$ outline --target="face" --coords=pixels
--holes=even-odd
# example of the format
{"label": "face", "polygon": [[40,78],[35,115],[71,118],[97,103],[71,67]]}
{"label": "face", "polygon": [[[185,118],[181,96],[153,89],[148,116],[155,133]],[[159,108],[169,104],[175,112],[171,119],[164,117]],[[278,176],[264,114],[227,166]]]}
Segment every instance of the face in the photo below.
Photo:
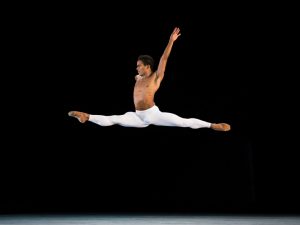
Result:
{"label": "face", "polygon": [[138,60],[137,62],[137,66],[136,69],[139,75],[144,76],[142,75],[146,74],[146,72],[149,68],[149,65],[145,66],[142,61]]}

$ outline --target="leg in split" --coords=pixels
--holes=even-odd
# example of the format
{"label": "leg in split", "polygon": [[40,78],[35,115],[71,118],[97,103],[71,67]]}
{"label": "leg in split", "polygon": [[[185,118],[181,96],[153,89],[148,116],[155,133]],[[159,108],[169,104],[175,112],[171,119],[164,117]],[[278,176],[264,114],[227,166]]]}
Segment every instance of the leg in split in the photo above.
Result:
{"label": "leg in split", "polygon": [[122,115],[113,115],[109,116],[99,115],[95,115],[77,111],[71,111],[70,113],[69,111],[69,116],[77,118],[81,123],[86,123],[84,122],[89,121],[97,124],[101,126],[107,126],[118,125],[126,127],[140,127],[138,128],[146,127],[149,125],[143,121],[137,116],[135,112],[128,112]]}
{"label": "leg in split", "polygon": [[221,131],[229,131],[231,126],[225,123],[212,123],[204,121],[199,119],[193,118],[182,118],[175,114],[166,112],[161,112],[157,106],[155,109],[154,109],[150,112],[144,115],[143,120],[151,124],[161,126],[169,126],[184,127],[188,127],[193,129],[206,128],[210,128],[214,130]]}

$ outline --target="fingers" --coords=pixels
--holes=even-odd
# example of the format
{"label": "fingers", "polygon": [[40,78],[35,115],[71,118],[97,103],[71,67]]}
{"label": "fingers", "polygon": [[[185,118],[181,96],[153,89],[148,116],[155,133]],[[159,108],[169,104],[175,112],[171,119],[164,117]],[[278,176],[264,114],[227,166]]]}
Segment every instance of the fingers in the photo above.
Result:
{"label": "fingers", "polygon": [[173,31],[173,33],[179,33],[180,31],[181,30],[177,27],[175,27]]}
{"label": "fingers", "polygon": [[180,35],[180,29],[177,27],[175,27],[173,33],[179,35]]}

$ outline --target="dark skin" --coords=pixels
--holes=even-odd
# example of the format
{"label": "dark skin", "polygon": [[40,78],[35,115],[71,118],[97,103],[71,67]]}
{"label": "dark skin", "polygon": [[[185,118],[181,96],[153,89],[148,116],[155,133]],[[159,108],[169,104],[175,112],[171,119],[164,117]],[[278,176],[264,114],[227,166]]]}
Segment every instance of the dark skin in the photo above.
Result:
{"label": "dark skin", "polygon": [[[149,109],[155,105],[154,98],[156,92],[159,88],[162,81],[164,77],[168,58],[170,54],[174,43],[178,38],[181,34],[179,28],[175,27],[169,39],[169,41],[160,59],[159,64],[156,71],[153,72],[150,65],[144,65],[142,61],[138,60],[136,69],[138,73],[135,77],[136,82],[134,88],[133,97],[134,101],[135,109],[140,111]],[[78,119],[82,123],[88,121],[90,115],[87,113],[76,111],[71,111],[68,115]],[[212,123],[210,128],[217,131],[228,131],[231,129],[229,124],[225,123]]]}
{"label": "dark skin", "polygon": [[135,76],[136,82],[134,88],[134,103],[136,110],[145,110],[150,108],[155,105],[154,100],[154,96],[157,90],[159,89],[161,81],[163,80],[167,63],[168,58],[170,54],[173,44],[181,34],[180,33],[180,29],[176,27],[173,31],[171,35],[168,43],[160,59],[158,67],[155,72],[152,71],[149,65],[144,65],[142,61],[138,60],[137,63],[137,67],[138,75]]}
{"label": "dark skin", "polygon": [[157,80],[157,75],[153,73],[152,74],[143,76],[137,75],[136,78],[136,82],[134,88],[134,95],[133,93],[135,109],[138,110],[145,110],[150,108],[154,106],[155,105],[154,100],[154,96],[159,87],[160,83]]}

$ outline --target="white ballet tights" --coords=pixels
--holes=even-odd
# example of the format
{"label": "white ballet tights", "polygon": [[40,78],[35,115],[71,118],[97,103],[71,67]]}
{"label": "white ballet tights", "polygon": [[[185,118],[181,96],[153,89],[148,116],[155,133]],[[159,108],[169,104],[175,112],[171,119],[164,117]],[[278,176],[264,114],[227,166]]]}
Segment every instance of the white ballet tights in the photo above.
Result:
{"label": "white ballet tights", "polygon": [[157,106],[152,107],[142,111],[136,110],[136,112],[128,112],[122,115],[113,115],[109,116],[99,115],[90,115],[88,120],[101,126],[105,126],[118,125],[126,127],[134,127],[141,128],[149,126],[151,124],[159,126],[169,126],[184,127],[188,127],[193,129],[204,128],[209,128],[211,125],[211,123],[198,119],[194,118],[183,118],[176,115],[172,113],[165,112],[161,112]]}

